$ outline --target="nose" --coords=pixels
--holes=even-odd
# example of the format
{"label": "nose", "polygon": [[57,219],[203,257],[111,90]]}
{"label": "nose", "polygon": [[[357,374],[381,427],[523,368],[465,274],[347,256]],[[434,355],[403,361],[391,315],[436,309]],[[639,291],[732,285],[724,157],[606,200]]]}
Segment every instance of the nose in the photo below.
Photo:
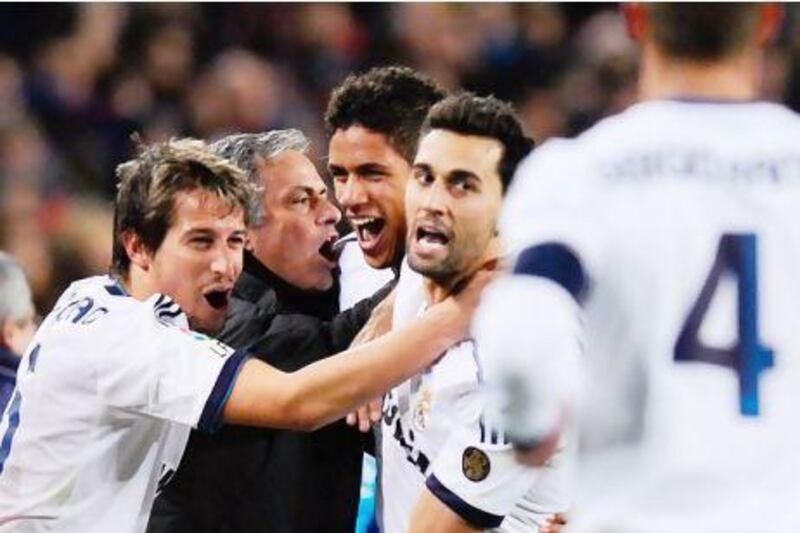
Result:
{"label": "nose", "polygon": [[434,214],[441,214],[445,212],[447,208],[448,195],[444,184],[439,180],[436,181],[421,191],[420,194],[419,208]]}
{"label": "nose", "polygon": [[215,250],[211,263],[211,269],[214,274],[228,280],[235,280],[241,271],[242,265],[242,250],[239,248],[233,248],[222,245]]}
{"label": "nose", "polygon": [[342,216],[341,212],[326,196],[320,203],[318,222],[321,225],[334,225],[338,223]]}
{"label": "nose", "polygon": [[358,176],[350,175],[346,182],[339,187],[340,193],[338,199],[340,203],[345,209],[354,207],[362,204],[366,202],[366,191]]}

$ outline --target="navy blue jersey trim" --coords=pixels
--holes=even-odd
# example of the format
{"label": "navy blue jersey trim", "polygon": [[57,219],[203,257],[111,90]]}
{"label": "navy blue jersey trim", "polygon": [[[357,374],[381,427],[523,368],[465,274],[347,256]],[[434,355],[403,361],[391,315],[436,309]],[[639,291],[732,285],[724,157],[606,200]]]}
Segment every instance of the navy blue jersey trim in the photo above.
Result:
{"label": "navy blue jersey trim", "polygon": [[502,522],[505,517],[492,514],[477,508],[464,501],[457,495],[451,491],[438,480],[435,475],[431,474],[426,480],[426,486],[433,494],[449,508],[472,526],[482,529],[486,529],[498,527]]}
{"label": "navy blue jersey trim", "polygon": [[0,444],[0,476],[3,472],[5,462],[11,452],[13,439],[14,435],[19,427],[20,419],[20,406],[22,398],[19,390],[15,389],[13,398],[8,411],[8,416],[9,422],[5,433]]}
{"label": "navy blue jersey trim", "polygon": [[128,297],[129,295],[119,281],[114,281],[113,283],[105,286],[106,291],[111,295],[114,296]]}
{"label": "navy blue jersey trim", "polygon": [[168,309],[161,310],[157,310],[157,316],[160,318],[166,317],[171,318],[177,317],[178,315],[182,314],[182,310],[179,308],[176,309],[171,311]]}
{"label": "navy blue jersey trim", "polygon": [[211,433],[217,430],[222,424],[221,417],[224,406],[228,399],[231,393],[237,377],[244,363],[249,357],[249,352],[244,350],[238,350],[228,357],[221,370],[216,382],[207,400],[197,426],[198,429],[207,433]]}
{"label": "navy blue jersey trim", "polygon": [[546,278],[558,284],[570,293],[578,303],[582,303],[587,291],[587,278],[579,259],[572,250],[559,243],[546,243],[527,248],[520,253],[514,269],[514,274],[530,275]]}

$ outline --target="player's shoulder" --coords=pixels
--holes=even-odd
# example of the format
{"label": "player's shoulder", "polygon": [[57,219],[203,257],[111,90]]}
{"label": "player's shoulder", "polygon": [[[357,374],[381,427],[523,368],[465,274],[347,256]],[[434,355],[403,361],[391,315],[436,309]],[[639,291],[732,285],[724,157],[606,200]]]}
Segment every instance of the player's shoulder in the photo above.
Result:
{"label": "player's shoulder", "polygon": [[143,301],[133,298],[118,280],[106,275],[86,278],[72,283],[58,300],[48,320],[54,326],[58,325],[62,331],[85,332],[103,330],[103,335],[92,335],[93,340],[98,341],[102,338],[114,338],[117,334],[130,335],[141,328],[156,327],[158,323],[172,325],[185,326],[185,317],[177,303],[164,294],[155,294]]}
{"label": "player's shoulder", "polygon": [[476,386],[482,381],[482,370],[475,342],[471,339],[467,339],[449,348],[436,362],[431,369],[436,389],[458,388]]}
{"label": "player's shoulder", "polygon": [[422,275],[412,269],[408,263],[407,258],[404,258],[400,269],[399,278],[395,290],[395,299],[393,309],[393,328],[397,329],[404,326],[419,316],[426,306],[425,302],[424,279]]}
{"label": "player's shoulder", "polygon": [[388,268],[379,270],[371,267],[367,262],[356,238],[355,233],[351,233],[344,237],[348,239],[344,245],[339,259],[340,279],[340,310],[348,309],[364,298],[371,296],[389,282],[393,277],[392,269]]}
{"label": "player's shoulder", "polygon": [[580,195],[597,179],[597,155],[606,152],[605,145],[614,146],[614,142],[607,132],[618,132],[620,117],[611,117],[601,121],[585,132],[573,138],[556,137],[549,139],[530,153],[520,164],[514,177],[510,197],[521,195],[542,199],[567,195],[571,196]]}

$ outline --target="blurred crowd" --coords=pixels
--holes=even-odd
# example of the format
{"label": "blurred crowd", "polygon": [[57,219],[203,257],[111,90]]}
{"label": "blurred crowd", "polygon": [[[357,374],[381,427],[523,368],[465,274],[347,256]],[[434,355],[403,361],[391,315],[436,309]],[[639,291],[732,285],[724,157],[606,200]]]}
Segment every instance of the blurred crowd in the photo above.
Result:
{"label": "blurred crowd", "polygon": [[[64,286],[78,277],[105,271],[110,260],[114,167],[133,153],[132,133],[139,132],[145,142],[187,135],[213,139],[235,132],[251,132],[288,127],[301,128],[313,141],[311,154],[319,164],[327,151],[322,117],[331,88],[350,73],[380,64],[403,63],[433,76],[448,89],[464,88],[514,101],[535,139],[575,135],[606,115],[617,112],[635,99],[636,48],[619,28],[624,24],[615,4],[371,4],[84,4],[4,4],[0,13],[0,248],[18,257],[30,279],[38,309],[47,313]],[[789,6],[785,30],[768,63],[762,97],[800,109],[800,6]]]}

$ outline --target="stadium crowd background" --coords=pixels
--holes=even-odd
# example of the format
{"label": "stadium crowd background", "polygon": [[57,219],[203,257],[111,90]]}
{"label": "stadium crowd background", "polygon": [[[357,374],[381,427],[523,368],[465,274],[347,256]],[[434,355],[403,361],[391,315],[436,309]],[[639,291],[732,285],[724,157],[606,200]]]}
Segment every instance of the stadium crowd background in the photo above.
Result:
{"label": "stadium crowd background", "polygon": [[[616,4],[206,4],[88,4],[10,5],[0,6],[0,248],[18,257],[30,279],[38,310],[46,314],[64,287],[74,279],[107,270],[111,247],[111,201],[114,190],[114,167],[132,154],[131,132],[140,132],[146,142],[187,135],[211,139],[235,132],[252,132],[285,127],[300,127],[313,141],[311,154],[323,175],[326,140],[322,118],[330,90],[350,73],[380,64],[403,63],[431,75],[449,90],[461,87],[513,101],[536,140],[577,134],[607,114],[618,112],[634,100],[637,54],[633,42],[626,38]],[[763,96],[800,110],[800,6],[788,6],[784,34],[769,60]]]}

